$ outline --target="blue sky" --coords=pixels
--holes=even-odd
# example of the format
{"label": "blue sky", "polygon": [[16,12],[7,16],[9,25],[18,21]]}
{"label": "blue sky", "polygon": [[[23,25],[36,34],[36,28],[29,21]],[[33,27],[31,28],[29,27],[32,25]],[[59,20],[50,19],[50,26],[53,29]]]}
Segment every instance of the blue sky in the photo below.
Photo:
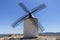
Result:
{"label": "blue sky", "polygon": [[41,4],[44,3],[46,4],[46,8],[40,11],[33,15],[37,16],[35,17],[38,18],[39,22],[42,24],[45,29],[44,33],[45,32],[60,32],[60,0],[0,0],[0,34],[7,34],[8,32],[8,34],[12,33],[16,34],[14,33],[23,33],[23,23],[19,23],[21,24],[19,25],[15,28],[14,28],[10,25],[20,17],[26,14],[24,11],[25,10],[21,10],[23,9],[18,5],[20,2],[23,2],[31,12],[31,8],[32,9]]}

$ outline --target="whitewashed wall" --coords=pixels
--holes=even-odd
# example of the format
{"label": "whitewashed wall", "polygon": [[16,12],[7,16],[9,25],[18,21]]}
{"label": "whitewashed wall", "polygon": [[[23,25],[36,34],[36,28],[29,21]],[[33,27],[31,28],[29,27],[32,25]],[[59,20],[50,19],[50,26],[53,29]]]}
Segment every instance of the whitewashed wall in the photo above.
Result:
{"label": "whitewashed wall", "polygon": [[[33,37],[38,36],[38,26],[36,23],[37,26],[33,25],[33,24],[30,19],[31,18],[26,18],[24,21],[24,36],[27,37]],[[35,18],[34,20],[36,20]]]}

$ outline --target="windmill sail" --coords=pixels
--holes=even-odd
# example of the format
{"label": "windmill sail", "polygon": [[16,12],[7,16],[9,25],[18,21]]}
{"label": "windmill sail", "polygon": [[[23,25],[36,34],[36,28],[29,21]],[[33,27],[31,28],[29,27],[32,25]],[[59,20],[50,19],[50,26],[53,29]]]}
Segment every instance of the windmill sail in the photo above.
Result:
{"label": "windmill sail", "polygon": [[24,18],[25,18],[29,15],[24,15],[26,16],[23,16],[17,19],[12,25],[12,27],[16,27],[18,24],[24,20]]}
{"label": "windmill sail", "polygon": [[35,13],[45,8],[47,6],[44,4],[42,4],[38,6],[34,8],[33,8],[31,13]]}
{"label": "windmill sail", "polygon": [[31,13],[30,12],[26,6],[22,3],[19,3],[20,7],[27,13]]}
{"label": "windmill sail", "polygon": [[38,22],[39,31],[42,32],[45,30],[43,26]]}

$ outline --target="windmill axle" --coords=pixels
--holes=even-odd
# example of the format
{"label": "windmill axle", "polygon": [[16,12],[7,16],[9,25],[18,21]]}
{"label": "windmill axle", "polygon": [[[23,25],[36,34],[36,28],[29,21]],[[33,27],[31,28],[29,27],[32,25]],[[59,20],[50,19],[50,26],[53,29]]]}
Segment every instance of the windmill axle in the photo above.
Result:
{"label": "windmill axle", "polygon": [[29,18],[32,18],[32,14],[30,12],[29,14]]}

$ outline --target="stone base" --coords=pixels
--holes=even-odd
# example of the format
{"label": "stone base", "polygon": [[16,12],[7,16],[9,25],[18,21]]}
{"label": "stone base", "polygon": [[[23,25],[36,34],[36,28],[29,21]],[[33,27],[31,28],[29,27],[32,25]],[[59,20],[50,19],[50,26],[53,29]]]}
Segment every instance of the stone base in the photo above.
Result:
{"label": "stone base", "polygon": [[37,37],[22,37],[24,38],[20,38],[20,40],[37,40]]}

